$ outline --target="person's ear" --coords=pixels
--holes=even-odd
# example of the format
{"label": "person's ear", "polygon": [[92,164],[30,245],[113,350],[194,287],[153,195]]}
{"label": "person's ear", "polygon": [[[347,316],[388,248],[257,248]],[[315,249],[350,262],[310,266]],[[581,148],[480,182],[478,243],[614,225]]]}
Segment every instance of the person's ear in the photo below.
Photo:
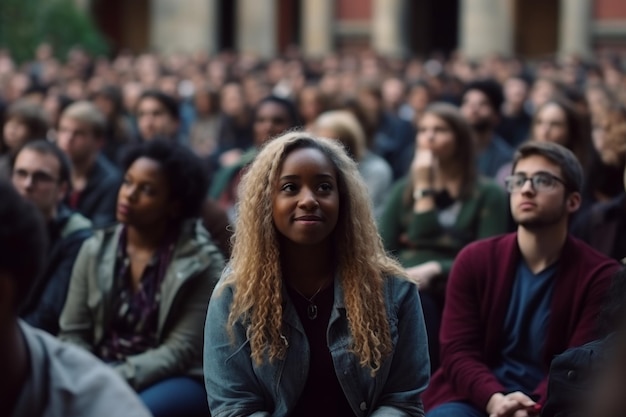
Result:
{"label": "person's ear", "polygon": [[57,203],[61,203],[65,198],[67,195],[69,191],[69,185],[67,181],[65,181],[59,183],[59,191],[57,197]]}
{"label": "person's ear", "polygon": [[580,193],[578,192],[571,192],[566,198],[566,206],[569,214],[576,212],[580,207],[582,201],[582,197]]}

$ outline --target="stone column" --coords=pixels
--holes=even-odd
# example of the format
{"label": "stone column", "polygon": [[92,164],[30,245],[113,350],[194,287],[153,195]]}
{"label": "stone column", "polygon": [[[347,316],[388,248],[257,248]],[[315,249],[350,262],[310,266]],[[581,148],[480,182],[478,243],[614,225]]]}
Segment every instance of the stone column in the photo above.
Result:
{"label": "stone column", "polygon": [[218,25],[218,0],[188,0],[182,1],[160,0],[151,0],[150,33],[150,43],[153,48],[161,52],[186,52],[205,51],[211,53],[217,51]]}
{"label": "stone column", "polygon": [[408,18],[407,7],[405,0],[373,0],[372,9],[372,44],[376,52],[386,56],[402,57],[408,53],[406,23]]}
{"label": "stone column", "polygon": [[461,0],[459,11],[459,46],[464,55],[474,60],[495,53],[509,55],[513,52],[513,3],[509,0]]}
{"label": "stone column", "polygon": [[239,52],[248,53],[252,53],[263,58],[270,58],[275,56],[277,47],[277,31],[278,23],[276,5],[276,0],[238,0],[236,14],[237,12],[236,23],[237,32],[236,35],[237,48]]}
{"label": "stone column", "polygon": [[562,57],[574,54],[579,56],[586,57],[591,54],[591,32],[593,15],[592,12],[592,4],[591,0],[560,0],[559,47],[559,55]]}
{"label": "stone column", "polygon": [[309,57],[319,57],[332,51],[335,36],[334,29],[334,21],[335,17],[333,0],[302,0],[301,7],[301,20],[302,24],[301,31],[302,46],[304,54]]}

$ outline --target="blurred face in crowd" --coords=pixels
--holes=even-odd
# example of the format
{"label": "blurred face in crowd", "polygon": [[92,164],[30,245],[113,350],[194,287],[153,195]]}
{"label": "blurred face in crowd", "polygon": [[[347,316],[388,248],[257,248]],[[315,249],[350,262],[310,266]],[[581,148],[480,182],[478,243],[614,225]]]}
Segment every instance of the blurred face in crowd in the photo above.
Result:
{"label": "blurred face in crowd", "polygon": [[382,92],[383,98],[385,105],[388,109],[397,109],[404,102],[405,94],[405,85],[403,81],[399,79],[395,78],[390,78],[385,80],[382,86]]}
{"label": "blurred face in crowd", "polygon": [[554,142],[566,146],[568,139],[568,130],[566,112],[560,106],[554,103],[550,103],[540,108],[537,112],[532,130],[532,139],[537,141]]}
{"label": "blurred face in crowd", "polygon": [[17,155],[12,172],[12,183],[21,196],[32,202],[41,212],[45,219],[49,220],[55,218],[57,206],[64,197],[67,191],[67,183],[60,183],[60,163],[54,155],[40,152],[32,149],[24,149]]}
{"label": "blurred face in crowd", "polygon": [[603,163],[610,166],[619,167],[623,167],[626,160],[626,118],[622,111],[608,111],[593,117],[593,143]]}
{"label": "blurred face in crowd", "polygon": [[29,130],[27,125],[20,120],[16,118],[9,118],[5,123],[3,127],[3,136],[4,144],[11,150],[15,151],[26,142],[29,136]]}
{"label": "blurred face in crowd", "polygon": [[137,108],[137,121],[141,137],[145,140],[152,140],[158,137],[167,138],[173,138],[176,134],[178,127],[178,121],[169,113],[164,105],[158,100],[152,97],[145,97],[139,101]]}
{"label": "blurred face in crowd", "polygon": [[382,104],[377,96],[372,92],[371,92],[364,89],[358,92],[357,99],[359,104],[369,121],[377,121],[380,116],[380,113],[382,109]]}
{"label": "blurred face in crowd", "polygon": [[591,113],[597,113],[606,111],[606,109],[610,107],[611,101],[607,95],[606,91],[601,88],[594,87],[587,89],[585,96]]}
{"label": "blurred face in crowd", "polygon": [[119,190],[116,216],[118,221],[124,224],[140,227],[149,227],[161,222],[167,222],[176,212],[177,205],[170,201],[170,185],[158,161],[145,157],[139,157],[126,171],[122,185]]}
{"label": "blurred face in crowd", "polygon": [[300,93],[298,103],[298,107],[300,111],[300,114],[303,120],[310,122],[314,121],[317,116],[323,111],[321,101],[320,93],[317,87],[305,87]]}
{"label": "blurred face in crowd", "polygon": [[272,101],[261,104],[257,111],[253,125],[255,142],[259,146],[261,145],[271,138],[277,136],[287,130],[292,126],[292,120],[287,110],[281,105]]}
{"label": "blurred face in crowd", "polygon": [[528,90],[526,83],[522,80],[518,78],[509,78],[504,84],[504,94],[506,103],[516,108],[520,108],[523,106],[527,96]]}
{"label": "blurred face in crowd", "polygon": [[409,94],[407,102],[417,112],[421,112],[427,107],[430,102],[430,94],[428,90],[425,86],[416,86],[411,89]]}
{"label": "blurred face in crowd", "polygon": [[538,108],[552,98],[556,91],[556,88],[553,83],[548,80],[542,79],[538,79],[533,85],[530,95],[530,100],[534,109]]}
{"label": "blurred face in crowd", "polygon": [[115,115],[115,106],[112,100],[105,96],[100,94],[95,97],[92,101],[94,104],[102,113],[108,120],[112,119]]}
{"label": "blurred face in crowd", "polygon": [[90,124],[82,121],[65,116],[61,116],[57,136],[57,144],[68,156],[72,162],[80,164],[85,162],[94,156],[99,150],[101,143],[100,138],[96,137]]}
{"label": "blurred face in crowd", "polygon": [[220,105],[223,112],[228,115],[233,116],[237,116],[241,114],[245,109],[245,101],[242,89],[238,84],[231,83],[226,85],[222,88],[220,100]]}
{"label": "blurred face in crowd", "polygon": [[417,146],[418,150],[429,150],[438,160],[447,161],[453,158],[456,152],[456,142],[454,133],[448,124],[441,118],[431,113],[427,113],[420,119],[417,137]]}
{"label": "blurred face in crowd", "polygon": [[[520,176],[527,179],[520,187],[514,190],[509,189],[511,212],[516,223],[527,229],[539,229],[557,224],[561,222],[567,222],[568,214],[576,211],[580,204],[580,194],[576,192],[569,192],[566,188],[560,167],[541,155],[532,155],[518,161],[515,167],[513,176]],[[539,175],[545,180],[539,181],[540,185],[534,186],[530,178]]]}
{"label": "blurred face in crowd", "polygon": [[479,133],[486,132],[492,128],[496,124],[497,118],[496,112],[492,107],[487,95],[478,90],[469,90],[464,94],[461,108],[461,112],[471,126]]}

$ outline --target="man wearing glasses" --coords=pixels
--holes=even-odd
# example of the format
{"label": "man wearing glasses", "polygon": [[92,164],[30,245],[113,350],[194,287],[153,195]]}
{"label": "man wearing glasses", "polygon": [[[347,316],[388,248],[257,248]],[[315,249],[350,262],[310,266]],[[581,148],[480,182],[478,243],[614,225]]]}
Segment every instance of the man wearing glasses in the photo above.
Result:
{"label": "man wearing glasses", "polygon": [[37,277],[25,298],[20,301],[19,315],[31,325],[44,330],[54,335],[58,332],[58,320],[66,298],[69,280],[75,259],[82,244],[91,234],[91,222],[81,215],[70,210],[61,203],[70,190],[70,164],[63,152],[54,144],[44,140],[27,143],[17,154],[12,171],[12,183],[21,196],[34,203],[46,222],[49,242],[44,272]]}
{"label": "man wearing glasses", "polygon": [[457,257],[449,278],[440,336],[442,366],[433,376],[430,387],[423,395],[428,417],[451,416],[480,416],[519,417],[538,415],[546,398],[547,376],[550,362],[554,356],[570,347],[581,345],[595,338],[596,318],[613,273],[618,267],[617,263],[568,235],[568,218],[580,207],[583,176],[579,162],[570,151],[554,143],[527,142],[518,149],[513,159],[513,172],[506,180],[512,215],[518,226],[517,232],[476,242],[466,247]]}
{"label": "man wearing glasses", "polygon": [[[113,369],[82,349],[61,342],[43,331],[33,328],[17,318],[16,313],[18,303],[30,289],[44,267],[46,248],[44,224],[34,205],[21,198],[9,182],[0,180],[0,253],[0,416],[25,417],[49,417],[53,416],[74,417],[105,417],[112,416],[135,417],[147,417],[151,415],[131,389]],[[27,182],[32,178],[29,172]],[[38,182],[44,176],[38,175]]]}

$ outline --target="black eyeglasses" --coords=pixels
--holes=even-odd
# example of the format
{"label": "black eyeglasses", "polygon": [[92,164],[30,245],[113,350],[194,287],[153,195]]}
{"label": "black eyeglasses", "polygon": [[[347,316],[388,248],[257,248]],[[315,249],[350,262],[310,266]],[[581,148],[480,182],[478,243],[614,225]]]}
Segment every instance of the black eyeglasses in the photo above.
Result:
{"label": "black eyeglasses", "polygon": [[505,186],[509,193],[519,192],[523,188],[527,181],[531,181],[532,188],[538,192],[546,191],[554,189],[557,184],[561,183],[567,188],[565,181],[547,172],[540,172],[528,177],[524,174],[516,174],[508,176],[505,180]]}
{"label": "black eyeglasses", "polygon": [[12,174],[14,179],[21,181],[23,181],[30,177],[32,178],[33,183],[38,184],[49,184],[57,181],[57,178],[54,177],[45,172],[41,171],[36,171],[32,172],[22,169],[15,169]]}

